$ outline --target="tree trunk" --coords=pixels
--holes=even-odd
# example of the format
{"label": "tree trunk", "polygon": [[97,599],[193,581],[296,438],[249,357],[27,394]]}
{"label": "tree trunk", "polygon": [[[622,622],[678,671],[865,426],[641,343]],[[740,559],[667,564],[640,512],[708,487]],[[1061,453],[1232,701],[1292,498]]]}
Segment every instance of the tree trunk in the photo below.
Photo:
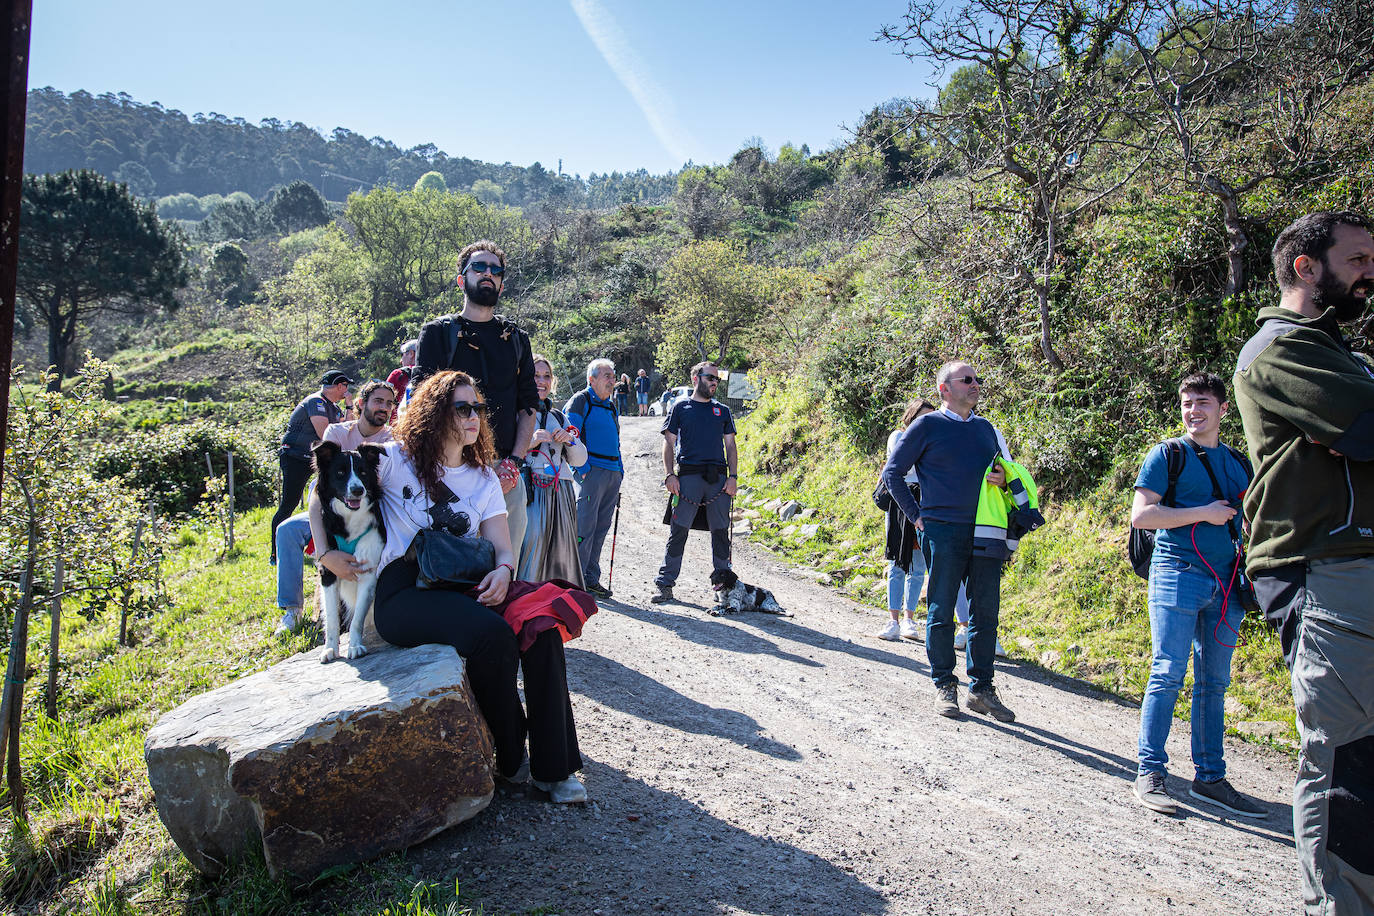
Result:
{"label": "tree trunk", "polygon": [[45,711],[50,719],[57,719],[57,682],[60,658],[60,634],[62,601],[61,594],[64,576],[63,557],[59,548],[54,560],[53,594],[50,613],[51,621],[49,649],[47,689],[45,699]]}
{"label": "tree trunk", "polygon": [[7,783],[12,812],[21,817],[25,815],[25,797],[19,755],[20,726],[22,719],[22,704],[26,659],[28,619],[31,607],[36,567],[38,537],[36,506],[25,482],[21,477],[18,481],[25,497],[28,511],[28,546],[19,605],[12,628],[9,658],[0,703],[0,760],[7,761]]}
{"label": "tree trunk", "polygon": [[51,392],[60,391],[66,360],[66,347],[63,337],[60,300],[55,300],[47,305],[48,325],[48,359],[49,367],[55,374],[48,379],[47,389]]}
{"label": "tree trunk", "polygon": [[1244,291],[1248,283],[1243,254],[1249,243],[1241,218],[1238,197],[1232,189],[1224,186],[1213,191],[1218,197],[1221,208],[1228,243],[1227,250],[1228,269],[1227,278],[1222,297],[1223,301]]}

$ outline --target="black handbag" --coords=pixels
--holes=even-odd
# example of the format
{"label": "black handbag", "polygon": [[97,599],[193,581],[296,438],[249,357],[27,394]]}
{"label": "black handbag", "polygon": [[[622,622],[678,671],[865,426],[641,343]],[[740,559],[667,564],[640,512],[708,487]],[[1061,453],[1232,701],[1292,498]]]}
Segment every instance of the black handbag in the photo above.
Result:
{"label": "black handbag", "polygon": [[467,590],[477,586],[496,566],[494,544],[483,536],[461,537],[440,529],[421,529],[416,535],[407,551],[406,558],[418,564],[416,587],[422,589]]}

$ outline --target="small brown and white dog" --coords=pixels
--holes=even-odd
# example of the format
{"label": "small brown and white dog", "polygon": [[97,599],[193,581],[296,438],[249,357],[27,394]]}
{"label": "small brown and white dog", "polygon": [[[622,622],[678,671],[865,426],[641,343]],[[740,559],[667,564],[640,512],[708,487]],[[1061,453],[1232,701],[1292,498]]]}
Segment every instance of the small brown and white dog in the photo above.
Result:
{"label": "small brown and white dog", "polygon": [[731,569],[714,570],[709,579],[716,593],[716,605],[708,611],[712,616],[749,611],[754,611],[789,617],[794,615],[780,606],[771,592],[764,588],[743,583]]}
{"label": "small brown and white dog", "polygon": [[340,629],[346,623],[349,627],[349,644],[344,653],[350,659],[364,656],[363,631],[367,614],[372,606],[377,584],[377,567],[386,538],[380,507],[380,487],[377,471],[382,449],[377,445],[365,443],[356,451],[344,451],[334,442],[320,442],[314,446],[313,453],[317,475],[315,486],[330,544],[316,546],[317,556],[334,548],[351,553],[357,561],[371,565],[371,569],[351,581],[341,579],[323,566],[319,567],[321,606],[325,629],[325,645],[320,654],[320,662],[326,663],[340,656]]}

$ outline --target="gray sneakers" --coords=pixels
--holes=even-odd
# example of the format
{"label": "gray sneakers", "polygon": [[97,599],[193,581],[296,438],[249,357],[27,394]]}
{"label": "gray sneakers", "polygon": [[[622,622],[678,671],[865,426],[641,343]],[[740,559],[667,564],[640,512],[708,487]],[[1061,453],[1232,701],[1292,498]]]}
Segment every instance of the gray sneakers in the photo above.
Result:
{"label": "gray sneakers", "polygon": [[558,804],[585,804],[588,799],[585,787],[575,775],[571,775],[566,778],[555,783],[550,783],[537,780],[531,780],[535,786],[549,794],[552,802]]}
{"label": "gray sneakers", "polygon": [[994,689],[990,688],[985,690],[971,691],[968,696],[966,703],[966,707],[969,711],[991,716],[999,722],[1010,723],[1015,721],[1015,714],[1000,701]]}
{"label": "gray sneakers", "polygon": [[952,684],[936,688],[937,697],[935,706],[938,714],[950,718],[959,718],[961,714],[957,694],[957,685]]}
{"label": "gray sneakers", "polygon": [[1175,803],[1168,793],[1165,784],[1166,778],[1163,772],[1150,772],[1138,776],[1134,785],[1134,794],[1141,804],[1150,809],[1162,814],[1173,815],[1177,813],[1177,808]]}
{"label": "gray sneakers", "polygon": [[1224,778],[1213,782],[1204,782],[1195,779],[1190,787],[1189,795],[1199,800],[1218,807],[1242,817],[1263,818],[1267,816],[1266,811],[1238,792]]}
{"label": "gray sneakers", "polygon": [[649,600],[654,604],[663,604],[674,600],[673,590],[673,586],[658,585],[656,594],[652,595]]}

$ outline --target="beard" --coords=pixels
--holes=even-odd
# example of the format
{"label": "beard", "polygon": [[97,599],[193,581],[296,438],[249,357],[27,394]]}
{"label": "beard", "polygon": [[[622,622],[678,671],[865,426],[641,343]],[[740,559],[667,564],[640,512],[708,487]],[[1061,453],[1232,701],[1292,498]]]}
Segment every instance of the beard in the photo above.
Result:
{"label": "beard", "polygon": [[1320,313],[1330,308],[1337,322],[1347,322],[1360,318],[1366,310],[1367,299],[1354,295],[1357,289],[1368,293],[1371,287],[1369,283],[1360,281],[1344,289],[1327,268],[1313,291],[1313,304]]}
{"label": "beard", "polygon": [[703,399],[709,400],[713,398],[713,388],[707,383],[703,382],[699,382],[696,388],[696,394]]}
{"label": "beard", "polygon": [[486,307],[493,307],[499,299],[500,292],[494,285],[488,286],[482,285],[482,281],[487,277],[479,275],[477,279],[465,277],[464,282],[464,292],[467,298],[475,305]]}

